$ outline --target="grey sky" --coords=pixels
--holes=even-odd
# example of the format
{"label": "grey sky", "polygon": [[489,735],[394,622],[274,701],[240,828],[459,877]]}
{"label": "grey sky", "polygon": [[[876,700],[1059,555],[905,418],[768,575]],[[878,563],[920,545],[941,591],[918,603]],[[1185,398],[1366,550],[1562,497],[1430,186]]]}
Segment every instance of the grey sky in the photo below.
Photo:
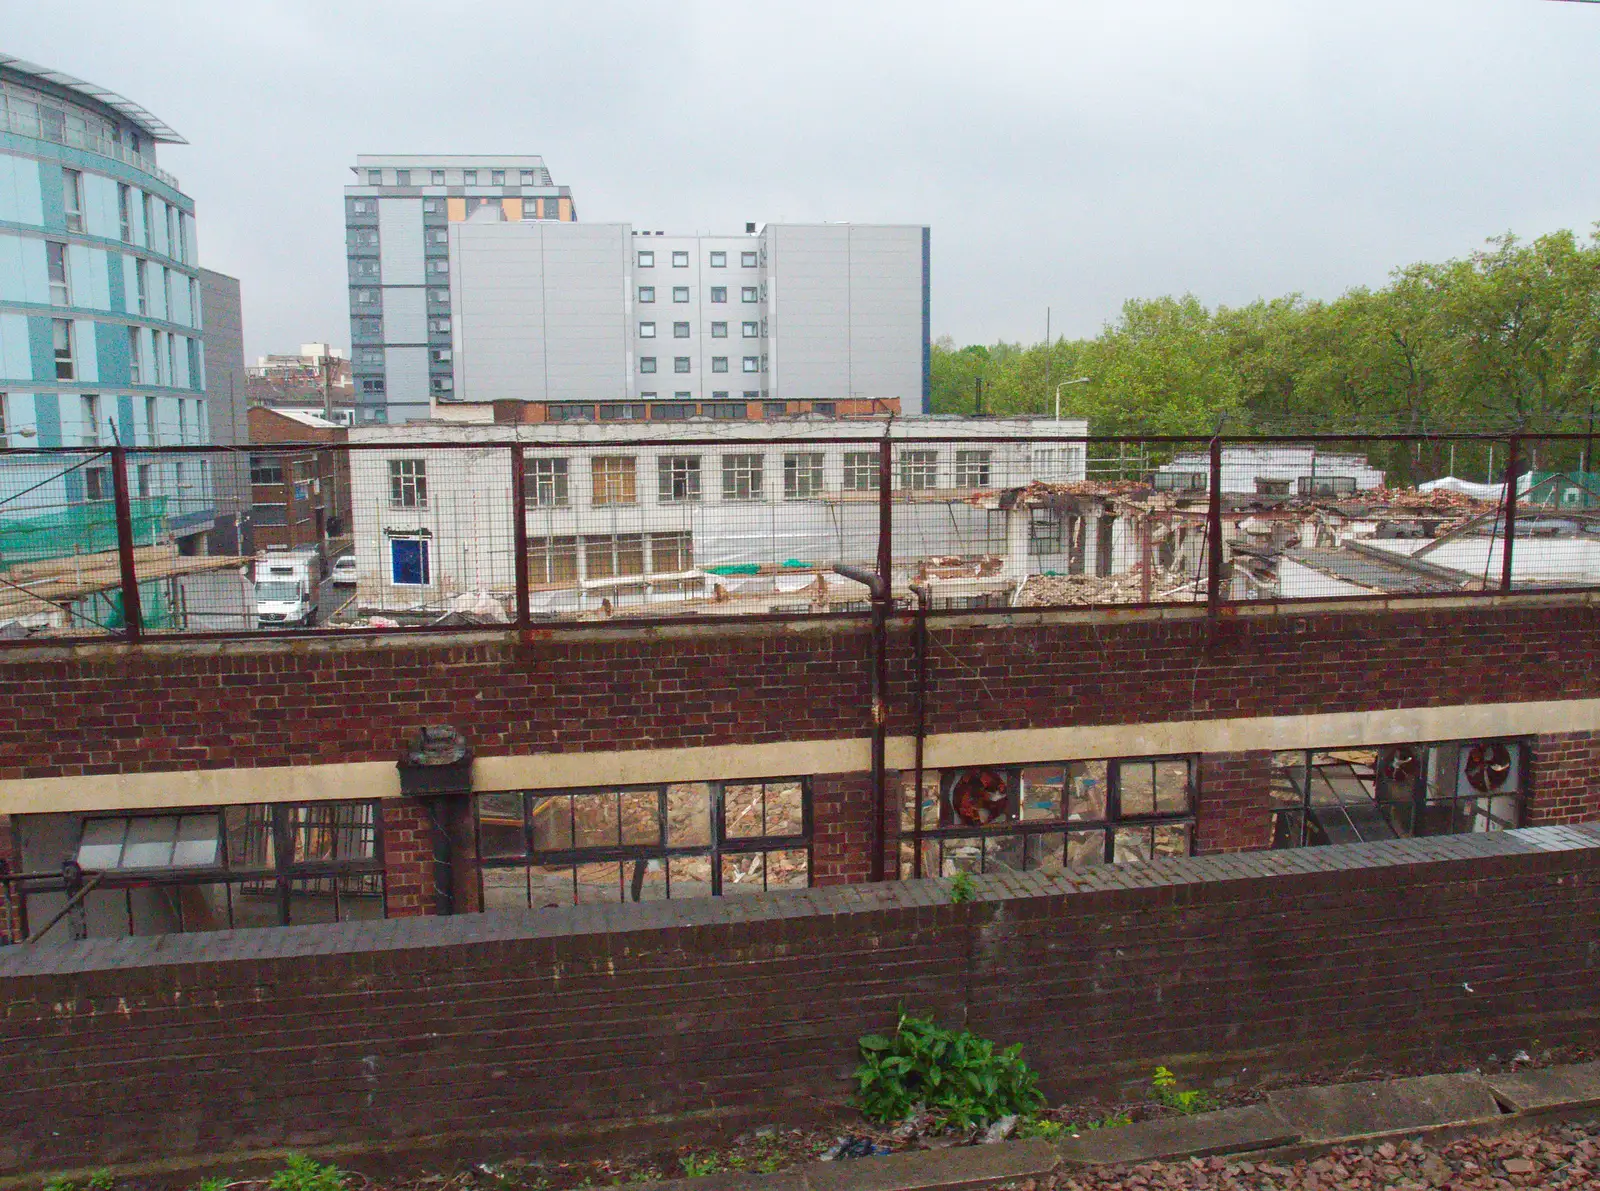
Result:
{"label": "grey sky", "polygon": [[192,143],[161,154],[197,202],[202,262],[242,278],[247,353],[289,350],[303,340],[348,341],[340,194],[358,152],[542,153],[556,181],[572,187],[581,218],[677,231],[738,229],[745,220],[929,222],[933,229],[933,331],[964,341],[1042,337],[1047,304],[1058,332],[1092,335],[1126,298],[1189,290],[1211,304],[1293,292],[1330,297],[1355,284],[1379,284],[1396,263],[1466,254],[1498,230],[1528,235],[1600,220],[1600,5],[1520,0],[1060,0],[1051,3],[872,0],[739,4],[676,0],[494,3],[250,0],[246,3],[0,0],[5,50],[118,90],[164,118]]}

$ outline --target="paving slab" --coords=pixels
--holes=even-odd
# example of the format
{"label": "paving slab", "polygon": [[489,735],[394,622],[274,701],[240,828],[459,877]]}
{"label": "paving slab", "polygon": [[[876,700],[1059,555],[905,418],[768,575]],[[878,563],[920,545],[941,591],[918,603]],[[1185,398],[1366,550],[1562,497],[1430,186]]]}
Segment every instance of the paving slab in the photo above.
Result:
{"label": "paving slab", "polygon": [[1483,1077],[1486,1083],[1495,1095],[1511,1109],[1520,1112],[1566,1108],[1585,1108],[1600,1105],[1600,1062],[1539,1068]]}
{"label": "paving slab", "polygon": [[985,1186],[992,1183],[1048,1175],[1060,1161],[1053,1145],[1038,1139],[983,1146],[959,1146],[936,1150],[916,1151],[858,1159],[809,1164],[798,1172],[804,1175],[808,1191],[906,1191],[910,1190],[949,1191]]}
{"label": "paving slab", "polygon": [[1125,1127],[1094,1130],[1056,1144],[1064,1162],[1083,1165],[1129,1163],[1246,1152],[1300,1142],[1302,1134],[1268,1106],[1253,1105],[1190,1116],[1139,1122]]}
{"label": "paving slab", "polygon": [[1284,1121],[1300,1131],[1304,1140],[1315,1142],[1362,1138],[1451,1125],[1460,1125],[1499,1118],[1502,1113],[1488,1084],[1477,1075],[1444,1075],[1294,1089],[1269,1093],[1265,1101]]}

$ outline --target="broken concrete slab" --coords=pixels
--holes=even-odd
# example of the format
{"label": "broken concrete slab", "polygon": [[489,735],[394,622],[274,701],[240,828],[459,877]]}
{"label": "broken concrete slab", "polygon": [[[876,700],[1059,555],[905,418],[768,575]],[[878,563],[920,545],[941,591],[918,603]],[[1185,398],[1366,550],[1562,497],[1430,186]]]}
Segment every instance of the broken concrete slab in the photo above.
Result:
{"label": "broken concrete slab", "polygon": [[1117,1128],[1095,1130],[1058,1143],[1057,1149],[1063,1160],[1073,1164],[1117,1164],[1247,1152],[1300,1142],[1302,1134],[1268,1106],[1253,1105],[1191,1116],[1147,1121]]}
{"label": "broken concrete slab", "polygon": [[1351,1140],[1451,1125],[1461,1125],[1495,1119],[1503,1115],[1488,1085],[1480,1077],[1465,1075],[1443,1075],[1294,1089],[1269,1093],[1265,1102],[1287,1123],[1301,1132],[1305,1141]]}
{"label": "broken concrete slab", "polygon": [[1524,1112],[1566,1108],[1585,1108],[1600,1105],[1600,1062],[1518,1071],[1484,1077],[1485,1082],[1495,1096],[1513,1111]]}

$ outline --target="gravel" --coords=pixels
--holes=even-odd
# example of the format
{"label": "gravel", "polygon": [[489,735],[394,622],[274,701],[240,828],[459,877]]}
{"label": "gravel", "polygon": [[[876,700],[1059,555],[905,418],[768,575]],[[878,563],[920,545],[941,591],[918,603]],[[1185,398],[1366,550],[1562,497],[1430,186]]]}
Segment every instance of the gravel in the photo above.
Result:
{"label": "gravel", "polygon": [[1320,1156],[1291,1163],[1255,1162],[1219,1157],[1090,1169],[1057,1175],[1035,1191],[1244,1191],[1339,1191],[1368,1188],[1445,1189],[1452,1191],[1521,1188],[1551,1188],[1560,1191],[1600,1188],[1600,1123],[1599,1119],[1577,1124],[1554,1124],[1544,1128],[1438,1142],[1412,1141],[1335,1147]]}

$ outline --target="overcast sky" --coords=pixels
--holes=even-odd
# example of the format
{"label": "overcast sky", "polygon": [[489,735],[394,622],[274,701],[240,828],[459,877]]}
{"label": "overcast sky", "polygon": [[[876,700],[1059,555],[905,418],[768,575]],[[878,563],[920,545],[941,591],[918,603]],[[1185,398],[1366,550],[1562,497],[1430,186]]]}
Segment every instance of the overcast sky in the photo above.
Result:
{"label": "overcast sky", "polygon": [[1378,285],[1397,263],[1467,254],[1492,233],[1587,229],[1600,217],[1600,4],[1520,0],[1172,0],[702,2],[270,0],[169,2],[0,0],[2,50],[95,81],[144,105],[191,142],[159,151],[197,205],[202,263],[242,279],[247,354],[288,350],[316,338],[348,345],[341,195],[357,153],[538,153],[574,195],[580,218],[675,231],[734,231],[746,221],[906,221],[932,225],[933,330],[963,342],[1043,338],[1047,305],[1057,333],[1092,334],[1130,297],[1190,291],[1212,305],[1295,292],[1329,298],[1356,284]]}

